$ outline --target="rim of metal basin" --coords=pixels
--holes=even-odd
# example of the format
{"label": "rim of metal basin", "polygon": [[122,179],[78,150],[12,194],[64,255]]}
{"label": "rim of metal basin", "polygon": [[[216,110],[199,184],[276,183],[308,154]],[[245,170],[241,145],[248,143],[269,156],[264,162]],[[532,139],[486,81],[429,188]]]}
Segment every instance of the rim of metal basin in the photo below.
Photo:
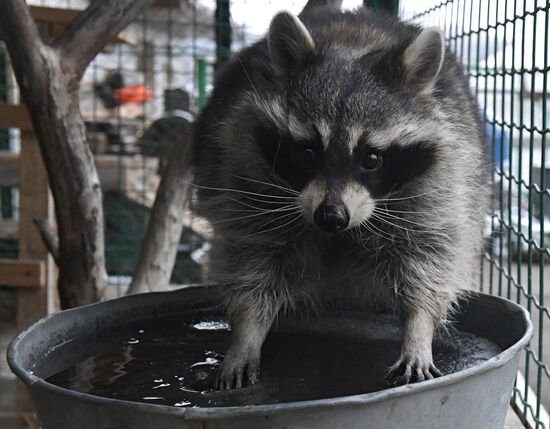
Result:
{"label": "rim of metal basin", "polygon": [[[311,408],[327,408],[382,401],[432,389],[435,386],[443,386],[455,384],[468,377],[483,373],[503,365],[510,361],[520,348],[524,347],[533,335],[533,327],[528,313],[524,308],[513,302],[504,298],[483,294],[476,294],[487,299],[499,301],[521,313],[526,329],[523,335],[517,342],[494,357],[478,365],[439,378],[418,383],[390,388],[380,391],[370,393],[306,401],[259,405],[201,408],[181,408],[165,405],[150,404],[106,398],[83,393],[57,386],[48,382],[22,367],[18,350],[20,345],[31,331],[60,317],[64,317],[68,314],[108,304],[108,302],[96,303],[46,316],[24,330],[12,340],[8,348],[7,355],[8,364],[13,372],[27,385],[41,388],[60,395],[73,397],[85,402],[108,407],[122,407],[137,410],[181,416],[187,419],[214,420],[246,415],[273,414]],[[152,299],[179,292],[178,290],[168,292],[157,292],[120,298],[114,301],[126,301],[141,300],[145,296]],[[212,288],[220,287],[215,285],[201,286],[186,287],[184,290]]]}

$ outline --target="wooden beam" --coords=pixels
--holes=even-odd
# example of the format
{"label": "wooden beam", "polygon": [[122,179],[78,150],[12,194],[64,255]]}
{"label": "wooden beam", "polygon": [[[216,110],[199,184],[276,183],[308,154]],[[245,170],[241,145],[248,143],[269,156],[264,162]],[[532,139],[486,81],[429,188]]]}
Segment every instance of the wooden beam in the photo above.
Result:
{"label": "wooden beam", "polygon": [[25,419],[22,414],[17,414],[13,413],[8,415],[0,414],[0,427],[4,428],[17,429],[30,429],[26,423]]}
{"label": "wooden beam", "polygon": [[0,128],[17,128],[23,130],[28,131],[32,130],[32,125],[26,106],[21,104],[17,105],[11,104],[0,104]]}
{"label": "wooden beam", "polygon": [[[136,176],[142,175],[144,167],[146,161],[148,168],[156,168],[157,159],[153,157],[142,157],[122,158],[118,155],[104,154],[95,154],[94,158],[100,181],[103,191],[117,191],[128,188],[137,180]],[[7,187],[17,187],[19,183],[19,164],[20,166],[19,154],[6,151],[0,151],[0,186]],[[22,144],[26,144],[23,140]]]}
{"label": "wooden beam", "polygon": [[0,151],[0,187],[16,187],[18,183],[19,153],[5,151]]}
{"label": "wooden beam", "polygon": [[[48,44],[62,34],[68,24],[76,18],[83,10],[62,8],[38,6],[29,6],[30,13],[41,30],[41,35]],[[113,41],[113,43],[128,43],[128,41],[122,37],[118,36]]]}
{"label": "wooden beam", "polygon": [[[39,429],[40,425],[37,418],[35,414],[28,411],[20,411],[15,408],[13,411],[8,406],[8,411],[0,411],[0,428],[19,429]],[[22,389],[24,385],[18,383],[13,389]],[[9,402],[8,405],[12,405]],[[27,399],[30,401],[30,398]]]}
{"label": "wooden beam", "polygon": [[81,11],[81,10],[50,7],[36,6],[30,6],[29,8],[32,16],[37,23],[60,24],[67,24],[73,20]]}
{"label": "wooden beam", "polygon": [[42,287],[46,284],[45,265],[44,261],[28,260],[0,259],[0,284],[9,286],[28,287]]}

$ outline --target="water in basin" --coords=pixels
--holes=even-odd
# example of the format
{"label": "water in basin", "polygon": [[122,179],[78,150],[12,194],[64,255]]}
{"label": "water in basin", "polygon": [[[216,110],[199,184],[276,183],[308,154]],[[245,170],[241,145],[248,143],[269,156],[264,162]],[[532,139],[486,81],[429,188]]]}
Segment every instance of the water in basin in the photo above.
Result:
{"label": "water in basin", "polygon": [[[240,406],[310,400],[373,392],[390,388],[385,379],[386,370],[396,360],[399,353],[399,340],[392,328],[393,335],[371,337],[362,335],[336,333],[328,331],[308,332],[281,331],[270,334],[263,346],[260,382],[253,386],[227,392],[213,390],[217,370],[230,343],[230,333],[227,323],[220,317],[208,317],[191,320],[170,319],[140,325],[135,323],[103,334],[99,333],[96,338],[79,338],[60,346],[56,353],[66,353],[88,347],[95,352],[50,376],[46,381],[77,391],[115,399],[181,407]],[[500,348],[488,340],[468,333],[451,330],[438,336],[434,344],[434,361],[444,375],[462,370],[491,358],[500,352]],[[106,337],[110,339],[101,346],[97,345]]]}

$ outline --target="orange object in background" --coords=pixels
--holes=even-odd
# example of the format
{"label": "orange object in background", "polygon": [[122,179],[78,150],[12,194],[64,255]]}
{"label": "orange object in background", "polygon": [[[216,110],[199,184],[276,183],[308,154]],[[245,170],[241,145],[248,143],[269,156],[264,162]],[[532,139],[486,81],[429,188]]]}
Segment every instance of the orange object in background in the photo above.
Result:
{"label": "orange object in background", "polygon": [[134,85],[121,88],[116,90],[113,98],[120,104],[124,104],[141,103],[152,100],[154,96],[153,92],[146,87],[142,85]]}

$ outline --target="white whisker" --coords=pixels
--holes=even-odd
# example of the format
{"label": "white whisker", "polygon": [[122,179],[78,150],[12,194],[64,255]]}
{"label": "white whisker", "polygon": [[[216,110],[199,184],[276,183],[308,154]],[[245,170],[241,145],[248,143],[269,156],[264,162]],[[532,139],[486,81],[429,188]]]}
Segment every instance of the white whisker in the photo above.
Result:
{"label": "white whisker", "polygon": [[271,186],[289,193],[293,195],[299,195],[299,192],[283,186],[278,185],[274,183],[267,182],[249,178],[233,174],[234,177],[251,182]]}
{"label": "white whisker", "polygon": [[282,228],[283,228],[298,220],[303,217],[301,213],[299,215],[293,218],[289,221],[283,224],[267,230],[259,231],[256,232],[245,236],[242,238],[247,238],[251,237],[255,235],[261,234],[276,230]]}
{"label": "white whisker", "polygon": [[379,236],[390,240],[394,242],[396,238],[401,238],[385,232],[380,229],[375,225],[367,219],[362,223],[363,227],[367,225],[374,229],[379,232],[378,233],[367,227],[367,229],[373,233]]}
{"label": "white whisker", "polygon": [[391,202],[408,200],[428,195],[431,195],[441,191],[438,189],[431,190],[432,191],[414,195],[403,197],[391,198],[384,198],[374,199],[375,202]]}
{"label": "white whisker", "polygon": [[177,180],[188,185],[199,188],[209,190],[224,192],[234,192],[249,195],[271,198],[287,200],[293,199],[293,197],[281,196],[277,196],[273,195],[263,194],[247,191],[228,188],[221,188],[211,187],[195,184],[191,182],[188,182],[180,178],[174,178]]}
{"label": "white whisker", "polygon": [[272,223],[280,220],[297,213],[301,213],[301,209],[299,208],[291,212],[277,217],[273,219],[270,219],[259,226],[259,228],[261,228]]}
{"label": "white whisker", "polygon": [[274,239],[286,233],[288,234],[289,232],[293,231],[302,224],[303,224],[303,228],[294,236],[297,237],[304,231],[307,226],[308,225],[304,222],[297,222],[296,224],[285,230],[284,230],[280,233],[270,237],[270,239]]}
{"label": "white whisker", "polygon": [[285,210],[279,209],[271,210],[269,211],[252,214],[233,218],[220,220],[221,221],[213,222],[210,224],[215,225],[222,223],[234,221],[244,219],[256,217],[261,216],[266,216],[273,213],[283,212],[288,211],[292,211],[292,212],[288,214],[292,214],[296,212],[298,208],[291,207],[287,208],[283,209]]}
{"label": "white whisker", "polygon": [[415,234],[416,233],[431,233],[439,235],[442,235],[436,231],[426,230],[421,230],[409,228],[397,224],[392,222],[389,220],[384,218],[379,214],[377,214],[373,212],[372,215],[373,218],[381,222],[391,226],[407,232],[407,235],[410,241],[410,237],[409,234],[411,233]]}
{"label": "white whisker", "polygon": [[[413,225],[419,226],[424,228],[428,225],[406,219],[406,218],[394,215],[388,212],[380,212],[376,207],[373,211],[373,216],[377,215],[379,219],[383,221],[387,221],[386,216],[396,220],[402,221],[407,223]],[[410,230],[416,232],[430,232],[433,230],[434,232],[444,230],[444,229],[440,227],[430,226],[431,229],[425,231],[417,230]],[[388,221],[387,223],[391,225],[399,227],[400,226]]]}
{"label": "white whisker", "polygon": [[[274,210],[281,207],[273,208],[275,209],[268,208],[264,208],[252,205],[245,202],[229,196],[226,196],[226,198],[237,203],[258,211],[265,211]],[[287,207],[294,206],[298,207],[297,205],[292,202],[284,202],[284,206],[282,207]],[[277,202],[277,204],[283,204],[283,202]]]}

